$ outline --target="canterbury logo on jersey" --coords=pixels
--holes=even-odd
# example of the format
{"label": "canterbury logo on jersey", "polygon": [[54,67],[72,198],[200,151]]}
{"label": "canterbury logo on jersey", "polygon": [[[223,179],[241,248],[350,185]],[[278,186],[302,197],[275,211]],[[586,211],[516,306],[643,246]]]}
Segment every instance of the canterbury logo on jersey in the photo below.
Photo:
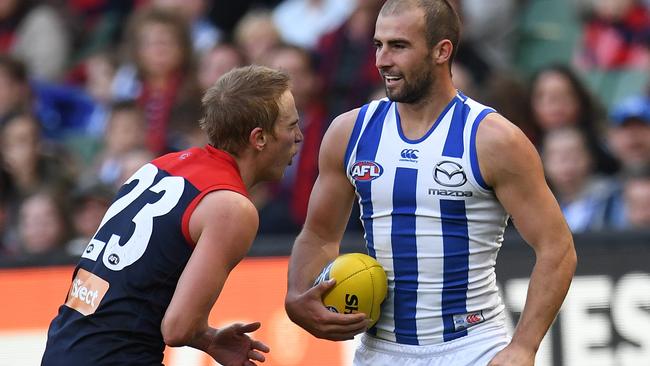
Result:
{"label": "canterbury logo on jersey", "polygon": [[79,312],[84,315],[88,315],[94,313],[107,292],[109,288],[109,283],[103,279],[83,269],[79,269],[75,277],[72,282],[68,296],[65,305]]}
{"label": "canterbury logo on jersey", "polygon": [[453,315],[454,327],[456,331],[468,328],[479,323],[483,322],[485,319],[481,311],[477,312],[464,314],[459,314]]}
{"label": "canterbury logo on jersey", "polygon": [[372,161],[358,161],[351,167],[350,171],[350,175],[354,180],[359,181],[370,181],[375,179],[381,176],[383,172],[383,167],[377,163]]}
{"label": "canterbury logo on jersey", "polygon": [[417,160],[418,156],[419,150],[415,149],[403,149],[400,154],[401,158],[403,158],[399,160],[413,161]]}

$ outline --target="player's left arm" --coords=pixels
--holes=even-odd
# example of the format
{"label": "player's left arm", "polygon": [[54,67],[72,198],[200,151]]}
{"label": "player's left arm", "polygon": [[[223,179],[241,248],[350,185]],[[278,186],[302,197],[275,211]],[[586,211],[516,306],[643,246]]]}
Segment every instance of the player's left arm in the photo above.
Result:
{"label": "player's left arm", "polygon": [[161,330],[166,344],[170,346],[188,346],[202,350],[224,365],[253,365],[252,361],[264,361],[264,357],[260,352],[268,352],[268,347],[261,342],[253,340],[245,334],[259,329],[260,323],[235,324],[219,329],[208,326],[208,316],[221,291],[230,272],[247,253],[255,237],[258,226],[258,215],[254,205],[246,198],[238,193],[225,190],[219,190],[206,195],[197,206],[190,219],[189,226],[191,237],[197,244],[180,278],[172,299],[161,324]]}
{"label": "player's left arm", "polygon": [[568,290],[577,262],[572,236],[559,207],[545,180],[540,158],[532,144],[520,130],[500,115],[494,113],[488,115],[478,128],[476,144],[480,168],[485,181],[492,187],[498,199],[509,214],[522,237],[535,250],[536,260],[535,265],[531,274],[525,306],[512,338],[512,342],[491,361],[490,365],[533,365],[535,354],[541,341],[558,312]]}

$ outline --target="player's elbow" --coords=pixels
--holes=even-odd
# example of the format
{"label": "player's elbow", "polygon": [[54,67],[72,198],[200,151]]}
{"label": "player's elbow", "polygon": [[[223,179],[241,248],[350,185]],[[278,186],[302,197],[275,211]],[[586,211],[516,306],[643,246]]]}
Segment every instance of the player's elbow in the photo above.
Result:
{"label": "player's elbow", "polygon": [[577,265],[577,255],[573,241],[571,237],[570,237],[565,240],[565,245],[559,247],[556,253],[551,254],[552,261],[556,263],[555,265],[556,269],[560,271],[570,278],[574,275]]}
{"label": "player's elbow", "polygon": [[566,253],[565,260],[567,263],[568,270],[569,270],[572,276],[575,272],[577,265],[578,260],[576,251],[572,241],[572,243]]}
{"label": "player's elbow", "polygon": [[573,277],[577,266],[577,256],[574,244],[571,235],[567,235],[564,237],[559,237],[551,238],[546,242],[542,243],[536,247],[537,264],[547,267],[554,272],[562,275],[562,277],[569,279]]}
{"label": "player's elbow", "polygon": [[184,326],[183,322],[178,319],[165,315],[161,324],[161,331],[163,338],[165,344],[171,347],[178,347],[190,344],[191,340],[193,339],[194,333],[190,327]]}

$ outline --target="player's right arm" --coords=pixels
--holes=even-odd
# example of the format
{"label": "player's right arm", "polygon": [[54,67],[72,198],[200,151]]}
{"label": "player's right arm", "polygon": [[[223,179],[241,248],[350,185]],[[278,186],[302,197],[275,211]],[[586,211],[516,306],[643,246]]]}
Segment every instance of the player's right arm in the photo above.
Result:
{"label": "player's right arm", "polygon": [[258,226],[258,215],[254,205],[244,196],[228,190],[219,190],[207,194],[200,202],[192,214],[189,223],[190,236],[196,244],[193,252],[178,282],[173,296],[164,316],[161,326],[161,331],[166,344],[173,347],[188,346],[204,351],[223,365],[252,365],[254,361],[265,361],[261,352],[269,352],[268,347],[261,342],[251,339],[247,334],[260,328],[260,323],[236,324],[217,329],[208,325],[209,314],[219,295],[231,270],[238,264],[248,251],[255,237]]}
{"label": "player's right arm", "polygon": [[354,198],[354,190],[345,173],[344,164],[345,151],[359,110],[354,110],[338,116],[330,126],[322,141],[319,157],[319,174],[311,193],[306,221],[301,232],[294,243],[289,264],[288,289],[285,301],[285,308],[290,319],[316,337],[332,340],[346,340],[365,330],[368,324],[364,314],[338,314],[327,311],[322,303],[322,295],[333,286],[334,282],[324,282],[315,287],[311,287],[315,278],[327,263],[333,260],[338,255],[340,242],[349,218]]}

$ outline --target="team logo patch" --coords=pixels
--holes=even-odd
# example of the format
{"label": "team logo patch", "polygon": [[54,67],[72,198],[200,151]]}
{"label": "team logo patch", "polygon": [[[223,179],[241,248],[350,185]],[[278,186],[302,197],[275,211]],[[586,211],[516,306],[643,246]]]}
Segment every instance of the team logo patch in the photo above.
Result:
{"label": "team logo patch", "polygon": [[464,314],[459,314],[453,315],[454,327],[456,331],[466,329],[470,327],[479,323],[483,322],[485,319],[481,311],[477,312]]}
{"label": "team logo patch", "polygon": [[419,150],[415,149],[403,149],[400,154],[401,157],[400,161],[405,161],[416,162],[419,157],[418,154],[419,154]]}
{"label": "team logo patch", "polygon": [[377,163],[372,161],[358,161],[351,167],[350,172],[350,176],[356,181],[370,181],[375,179],[381,176],[383,172],[383,167]]}
{"label": "team logo patch", "polygon": [[109,288],[109,283],[96,275],[83,269],[79,269],[71,285],[65,305],[87,316],[95,312],[101,301],[105,295]]}
{"label": "team logo patch", "polygon": [[456,162],[450,161],[441,161],[436,164],[433,171],[433,176],[435,181],[439,184],[443,186],[450,187],[457,187],[461,186],[466,183],[467,179],[466,175],[462,166]]}

